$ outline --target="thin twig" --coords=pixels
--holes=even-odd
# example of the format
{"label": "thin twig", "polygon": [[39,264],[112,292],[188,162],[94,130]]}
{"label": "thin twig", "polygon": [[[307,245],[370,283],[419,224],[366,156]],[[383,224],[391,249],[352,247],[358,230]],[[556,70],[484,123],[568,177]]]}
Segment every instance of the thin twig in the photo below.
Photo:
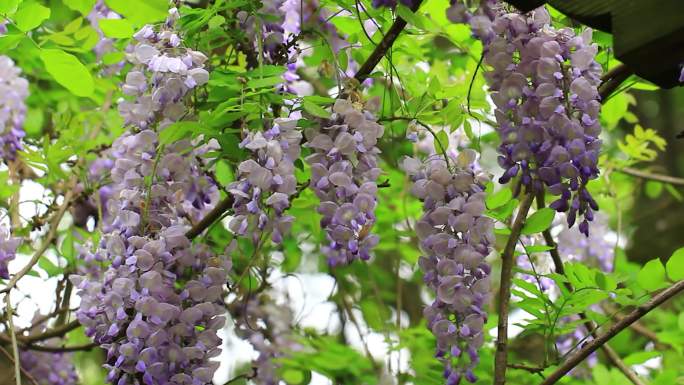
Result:
{"label": "thin twig", "polygon": [[684,290],[684,280],[677,282],[654,296],[650,300],[636,308],[619,321],[615,323],[604,333],[598,336],[584,345],[581,349],[571,356],[539,385],[552,385],[559,381],[562,377],[608,341],[622,331],[657,307],[669,300]]}
{"label": "thin twig", "polygon": [[[608,359],[613,365],[620,369],[625,376],[635,385],[645,385],[637,376],[622,360],[615,350],[606,343],[600,347]],[[565,276],[565,272],[562,260],[558,251],[557,246],[549,229],[545,229],[542,233],[546,243],[551,248],[549,252],[554,263],[556,273]],[[584,321],[584,325],[588,332],[595,338],[597,337],[596,330],[596,326],[587,316],[583,311],[577,315]],[[537,207],[540,209],[545,207],[544,196],[543,191],[537,194]],[[573,292],[574,288],[570,282],[566,281],[564,285],[568,291]]]}
{"label": "thin twig", "polygon": [[499,293],[498,322],[495,359],[494,380],[495,385],[504,385],[507,365],[507,352],[508,348],[507,343],[508,321],[509,304],[511,292],[511,279],[514,262],[514,251],[530,208],[534,199],[534,195],[530,193],[526,193],[522,200],[518,213],[512,225],[511,232],[502,254],[502,267]]}
{"label": "thin twig", "polygon": [[684,185],[684,178],[680,178],[667,175],[651,173],[646,171],[636,169],[629,167],[624,167],[616,170],[616,171],[629,175],[645,179],[653,180],[671,184],[680,185]]}

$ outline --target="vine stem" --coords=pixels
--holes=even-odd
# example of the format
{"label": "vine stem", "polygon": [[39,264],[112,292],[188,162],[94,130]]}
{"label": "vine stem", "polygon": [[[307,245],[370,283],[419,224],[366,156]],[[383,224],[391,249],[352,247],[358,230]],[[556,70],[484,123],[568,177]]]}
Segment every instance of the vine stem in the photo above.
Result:
{"label": "vine stem", "polygon": [[[605,344],[600,347],[610,362],[615,366],[635,385],[645,385],[632,370],[623,362],[618,353],[607,344]],[[553,260],[556,273],[565,276],[565,272],[562,260],[557,248],[557,244],[553,238],[549,228],[542,232],[546,245],[552,248],[549,251]],[[595,338],[597,337],[596,330],[596,326],[587,316],[583,311],[577,315],[584,321],[584,325],[588,332]],[[537,193],[537,207],[540,209],[545,207],[544,196],[543,192]],[[573,292],[574,288],[570,282],[566,281],[564,285],[568,291]]]}
{"label": "vine stem", "polygon": [[522,202],[512,226],[511,232],[502,254],[502,266],[499,293],[498,320],[494,375],[494,385],[501,385],[505,384],[506,378],[505,378],[507,366],[507,352],[508,348],[507,343],[509,301],[510,303],[512,270],[514,263],[514,255],[515,247],[521,234],[522,229],[535,196],[531,193],[526,193],[523,198]]}
{"label": "vine stem", "polygon": [[551,385],[556,383],[567,373],[579,364],[591,354],[604,345],[612,338],[622,331],[657,307],[661,305],[678,294],[684,291],[684,280],[677,282],[654,296],[650,300],[636,308],[619,321],[615,323],[604,333],[598,336],[594,339],[586,343],[583,347],[570,357],[543,381],[540,385]]}

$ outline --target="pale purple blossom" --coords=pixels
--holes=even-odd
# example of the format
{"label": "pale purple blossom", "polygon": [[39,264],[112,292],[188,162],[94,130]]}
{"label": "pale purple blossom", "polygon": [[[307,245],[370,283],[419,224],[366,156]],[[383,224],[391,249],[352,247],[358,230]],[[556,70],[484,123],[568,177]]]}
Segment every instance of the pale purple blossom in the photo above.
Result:
{"label": "pale purple blossom", "polygon": [[449,164],[443,157],[434,156],[425,161],[413,158],[404,158],[403,167],[413,182],[411,193],[423,202],[423,215],[415,226],[423,255],[419,260],[426,284],[435,295],[434,301],[424,309],[424,314],[437,341],[436,356],[444,365],[444,377],[448,385],[458,384],[463,378],[471,382],[477,381],[472,369],[480,362],[478,352],[484,341],[484,327],[487,317],[485,309],[490,297],[490,267],[485,260],[494,243],[493,220],[485,216],[485,197],[484,186],[489,178],[476,167],[476,153],[472,150],[464,150],[455,157],[449,156]]}

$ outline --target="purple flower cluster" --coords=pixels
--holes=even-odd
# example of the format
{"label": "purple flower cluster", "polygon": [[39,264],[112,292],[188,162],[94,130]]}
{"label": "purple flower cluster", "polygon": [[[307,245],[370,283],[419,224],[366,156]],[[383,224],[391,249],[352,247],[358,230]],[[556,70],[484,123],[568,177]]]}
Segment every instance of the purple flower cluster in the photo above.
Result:
{"label": "purple flower cluster", "polygon": [[381,172],[377,157],[380,151],[376,146],[379,138],[383,135],[384,129],[370,112],[357,109],[350,101],[339,99],[334,103],[332,118],[319,127],[310,129],[305,132],[307,142],[305,146],[312,149],[313,153],[306,158],[311,167],[311,178],[310,185],[320,200],[318,211],[322,215],[321,226],[325,231],[329,243],[321,248],[328,260],[330,267],[349,263],[357,259],[369,260],[371,250],[379,241],[378,236],[370,232],[375,221],[375,211],[377,200],[377,186],[376,181]]}
{"label": "purple flower cluster", "polygon": [[27,350],[22,350],[19,355],[22,368],[28,372],[36,381],[38,385],[76,385],[78,382],[78,376],[72,362],[73,354],[69,353],[61,353],[43,352]]}
{"label": "purple flower cluster", "polygon": [[202,53],[182,46],[182,40],[175,31],[174,27],[179,15],[177,9],[172,8],[168,18],[156,31],[151,25],[146,25],[133,36],[137,42],[126,57],[135,66],[127,75],[122,89],[125,94],[135,97],[132,101],[126,100],[119,102],[119,111],[127,123],[144,129],[156,122],[161,129],[187,115],[187,110],[184,100],[190,91],[208,82],[209,74],[203,67],[207,57]]}
{"label": "purple flower cluster", "polygon": [[9,279],[8,263],[16,257],[16,251],[22,241],[18,238],[12,237],[9,229],[3,225],[0,225],[0,278]]}
{"label": "purple flower cluster", "polygon": [[524,186],[535,191],[546,189],[560,198],[551,203],[550,207],[560,212],[567,212],[568,225],[572,227],[578,215],[583,218],[579,225],[580,231],[588,236],[588,222],[592,221],[598,206],[586,187],[589,181],[598,177],[599,171],[597,165],[601,142],[598,137],[601,131],[599,115],[601,105],[598,90],[602,68],[595,60],[597,46],[591,42],[591,30],[587,29],[579,36],[570,28],[556,29],[549,25],[551,17],[543,7],[526,14],[508,13],[497,2],[489,0],[481,3],[481,7],[474,13],[469,13],[462,3],[454,3],[447,13],[452,20],[469,23],[473,32],[485,45],[484,61],[491,69],[485,73],[496,109],[497,130],[501,139],[499,163],[506,171],[498,181],[506,183],[518,175]]}
{"label": "purple flower cluster", "polygon": [[14,160],[16,156],[16,152],[22,148],[21,140],[25,135],[23,128],[26,112],[25,100],[29,93],[27,80],[19,76],[21,71],[9,57],[0,54],[0,158],[5,162]]}
{"label": "purple flower cluster", "polygon": [[425,163],[413,158],[405,158],[403,166],[413,182],[412,193],[423,202],[424,214],[416,224],[415,228],[424,256],[420,257],[419,264],[424,273],[424,281],[436,295],[435,301],[423,310],[429,327],[437,339],[436,356],[445,364],[444,377],[449,385],[458,384],[462,378],[475,383],[476,378],[472,371],[479,361],[478,350],[484,342],[483,326],[487,317],[485,310],[490,294],[490,266],[484,261],[494,242],[494,222],[484,215],[485,205],[484,185],[488,180],[488,176],[482,173],[475,166],[476,154],[473,150],[464,150],[447,164],[445,158],[433,157]]}
{"label": "purple flower cluster", "polygon": [[237,302],[233,313],[235,317],[235,331],[237,335],[249,341],[259,356],[251,363],[256,370],[256,376],[251,380],[258,385],[276,385],[281,383],[278,371],[280,365],[276,360],[285,356],[290,352],[301,350],[302,346],[293,338],[293,314],[289,306],[278,305],[271,300],[265,294],[257,298],[251,298],[246,305]]}
{"label": "purple flower cluster", "polygon": [[285,210],[290,206],[290,198],[297,192],[297,183],[294,173],[295,169],[294,162],[300,155],[301,134],[296,128],[298,120],[276,119],[272,127],[265,131],[250,132],[239,146],[248,149],[252,154],[251,158],[244,161],[238,166],[239,179],[228,187],[235,199],[233,205],[234,216],[230,223],[230,229],[241,237],[250,234],[256,245],[263,233],[270,233],[273,242],[280,243],[292,224],[294,217],[285,214]]}
{"label": "purple flower cluster", "polygon": [[209,212],[217,203],[219,196],[215,186],[202,172],[191,142],[181,141],[168,145],[160,152],[157,135],[148,129],[135,134],[125,134],[113,144],[112,151],[116,160],[111,171],[113,193],[106,206],[112,219],[109,230],[105,231],[96,254],[89,261],[105,261],[110,265],[102,275],[88,273],[71,277],[81,299],[77,316],[87,334],[107,350],[107,380],[114,384],[210,384],[218,363],[209,360],[219,354],[220,339],[216,333],[224,324],[222,297],[230,265],[229,261],[215,256],[203,245],[193,245],[185,235],[190,226]]}

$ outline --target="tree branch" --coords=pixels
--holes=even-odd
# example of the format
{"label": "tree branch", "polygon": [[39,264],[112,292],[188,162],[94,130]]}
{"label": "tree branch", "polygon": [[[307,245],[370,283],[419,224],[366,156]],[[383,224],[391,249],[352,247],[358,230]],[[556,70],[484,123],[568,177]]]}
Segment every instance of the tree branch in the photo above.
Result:
{"label": "tree branch", "polygon": [[526,193],[523,199],[520,207],[511,229],[511,232],[502,254],[502,266],[499,295],[498,320],[494,375],[494,385],[505,385],[506,377],[505,379],[507,364],[507,342],[508,320],[509,304],[511,292],[511,279],[514,262],[514,251],[530,208],[535,196],[531,193]]}
{"label": "tree branch", "polygon": [[[405,20],[398,16],[397,18],[384,37],[354,76],[359,83],[365,81],[386,53],[392,46],[407,24]],[[414,12],[418,10],[423,0],[416,0],[410,9]]]}
{"label": "tree branch", "polygon": [[624,167],[616,170],[617,171],[629,175],[641,178],[646,179],[668,183],[678,185],[684,185],[684,178],[680,178],[667,175],[657,174],[646,171],[636,169],[628,167]]}
{"label": "tree branch", "polygon": [[562,377],[612,338],[648,313],[655,308],[659,306],[675,296],[684,290],[684,280],[677,282],[654,296],[647,302],[639,306],[613,325],[603,334],[593,340],[586,343],[581,349],[571,356],[539,385],[552,385],[559,381]]}

